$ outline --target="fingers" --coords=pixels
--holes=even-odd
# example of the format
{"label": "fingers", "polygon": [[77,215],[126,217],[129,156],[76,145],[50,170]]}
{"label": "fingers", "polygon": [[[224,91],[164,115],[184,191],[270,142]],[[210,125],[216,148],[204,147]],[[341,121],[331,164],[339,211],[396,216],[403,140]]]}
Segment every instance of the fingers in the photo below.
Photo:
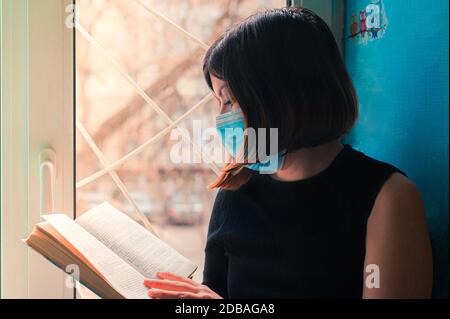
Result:
{"label": "fingers", "polygon": [[168,299],[204,299],[209,297],[205,290],[204,286],[190,279],[166,272],[158,272],[157,275],[158,279],[145,279],[144,284],[148,289],[149,287],[148,295],[153,298]]}
{"label": "fingers", "polygon": [[185,282],[168,280],[156,279],[147,279],[144,281],[144,285],[149,288],[155,288],[165,290],[175,291],[188,292],[194,292],[194,293],[199,291],[199,286],[195,286],[187,283]]}
{"label": "fingers", "polygon": [[158,289],[153,289],[148,291],[148,295],[152,298],[165,299],[205,299],[207,298],[206,294],[187,292],[182,292],[166,290]]}
{"label": "fingers", "polygon": [[162,279],[166,279],[175,281],[179,281],[196,286],[200,285],[199,284],[193,280],[167,272],[157,272],[156,274],[158,278]]}

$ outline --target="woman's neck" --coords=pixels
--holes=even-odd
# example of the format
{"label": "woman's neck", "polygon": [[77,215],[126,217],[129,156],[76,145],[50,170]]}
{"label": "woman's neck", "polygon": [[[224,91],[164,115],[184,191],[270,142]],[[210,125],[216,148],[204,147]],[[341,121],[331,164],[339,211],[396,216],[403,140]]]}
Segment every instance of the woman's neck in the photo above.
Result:
{"label": "woman's neck", "polygon": [[324,170],[329,166],[344,147],[340,139],[335,141],[310,148],[303,148],[294,152],[287,154],[282,168],[271,176],[276,179],[283,181],[295,181],[309,178],[319,173]]}

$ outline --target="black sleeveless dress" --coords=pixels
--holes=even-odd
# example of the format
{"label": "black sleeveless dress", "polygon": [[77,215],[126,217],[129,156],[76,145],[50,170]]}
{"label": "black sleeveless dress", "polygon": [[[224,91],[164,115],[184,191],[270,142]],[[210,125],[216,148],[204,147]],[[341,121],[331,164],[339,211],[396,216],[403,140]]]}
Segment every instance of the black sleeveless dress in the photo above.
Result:
{"label": "black sleeveless dress", "polygon": [[378,193],[388,178],[396,172],[403,173],[392,165],[375,160],[356,150],[347,144],[325,170],[310,178],[292,182],[277,181],[269,175],[255,174],[246,185],[235,191],[219,190],[212,212],[205,251],[204,284],[225,298],[362,298],[366,229],[368,219]]}

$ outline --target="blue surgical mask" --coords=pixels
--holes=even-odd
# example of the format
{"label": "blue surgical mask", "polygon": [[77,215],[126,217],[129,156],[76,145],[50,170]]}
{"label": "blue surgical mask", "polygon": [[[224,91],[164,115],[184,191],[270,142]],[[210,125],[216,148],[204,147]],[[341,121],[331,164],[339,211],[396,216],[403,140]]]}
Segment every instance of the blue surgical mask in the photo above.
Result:
{"label": "blue surgical mask", "polygon": [[[233,111],[216,116],[216,127],[222,143],[231,156],[235,159],[243,152],[244,136],[245,124],[243,114],[241,110],[233,110]],[[271,174],[281,169],[285,158],[284,152],[281,153],[270,155],[266,161],[257,163],[247,164],[246,167],[252,170],[267,174]]]}

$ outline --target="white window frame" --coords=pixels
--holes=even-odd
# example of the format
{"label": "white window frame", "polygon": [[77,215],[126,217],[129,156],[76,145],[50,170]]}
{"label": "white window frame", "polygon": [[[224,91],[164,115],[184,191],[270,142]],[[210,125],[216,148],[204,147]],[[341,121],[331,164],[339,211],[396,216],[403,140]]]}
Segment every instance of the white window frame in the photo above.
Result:
{"label": "white window frame", "polygon": [[27,248],[21,239],[26,237],[36,224],[41,221],[41,199],[40,154],[46,147],[55,150],[55,177],[53,187],[54,211],[64,213],[73,218],[74,212],[74,88],[73,76],[74,62],[73,29],[66,27],[65,23],[68,15],[66,8],[73,0],[0,0],[1,70],[1,220],[0,224],[1,260],[1,298],[73,298],[74,290],[65,286],[66,275],[32,250]]}

